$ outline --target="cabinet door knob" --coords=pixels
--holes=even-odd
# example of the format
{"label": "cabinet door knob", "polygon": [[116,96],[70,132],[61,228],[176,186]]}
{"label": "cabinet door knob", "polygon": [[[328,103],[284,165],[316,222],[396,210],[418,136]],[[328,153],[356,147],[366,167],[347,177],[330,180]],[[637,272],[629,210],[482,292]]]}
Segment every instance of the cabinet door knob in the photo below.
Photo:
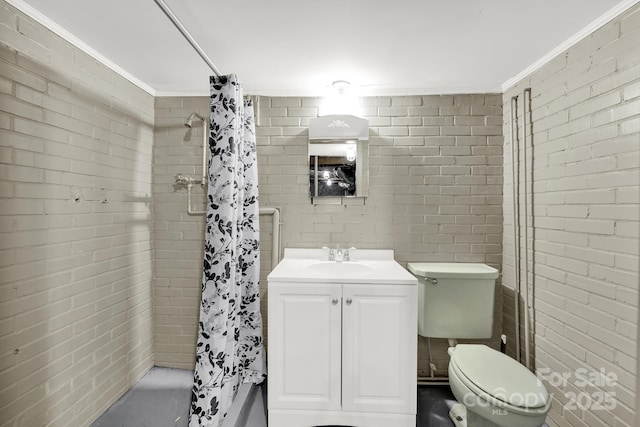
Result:
{"label": "cabinet door knob", "polygon": [[332,304],[335,305],[337,305],[339,301],[337,298],[333,298],[332,300]]}
{"label": "cabinet door knob", "polygon": [[347,298],[346,300],[346,304],[349,305],[353,304],[352,303],[352,299],[351,298]]}

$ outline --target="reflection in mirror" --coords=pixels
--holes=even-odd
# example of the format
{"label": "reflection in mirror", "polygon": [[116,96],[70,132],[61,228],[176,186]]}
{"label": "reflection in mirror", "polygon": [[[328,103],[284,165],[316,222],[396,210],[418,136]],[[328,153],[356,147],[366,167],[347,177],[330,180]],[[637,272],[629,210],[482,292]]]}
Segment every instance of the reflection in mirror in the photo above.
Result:
{"label": "reflection in mirror", "polygon": [[311,197],[359,197],[366,196],[368,184],[367,161],[368,147],[365,141],[357,141],[353,140],[339,141],[311,141],[309,145],[309,171],[310,193]]}
{"label": "reflection in mirror", "polygon": [[311,119],[309,125],[309,169],[310,197],[363,197],[367,195],[368,189],[368,120],[359,117],[347,115],[329,115]]}

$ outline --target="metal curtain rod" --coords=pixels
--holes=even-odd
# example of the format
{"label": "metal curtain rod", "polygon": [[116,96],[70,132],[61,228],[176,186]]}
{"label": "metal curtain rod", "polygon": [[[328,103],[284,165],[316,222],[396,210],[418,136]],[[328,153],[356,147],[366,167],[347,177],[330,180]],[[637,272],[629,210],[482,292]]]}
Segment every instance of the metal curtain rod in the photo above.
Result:
{"label": "metal curtain rod", "polygon": [[172,22],[175,26],[205,62],[210,68],[216,76],[220,77],[222,74],[211,60],[191,35],[175,14],[171,10],[166,3],[162,0],[154,0],[157,5],[162,9],[165,14]]}

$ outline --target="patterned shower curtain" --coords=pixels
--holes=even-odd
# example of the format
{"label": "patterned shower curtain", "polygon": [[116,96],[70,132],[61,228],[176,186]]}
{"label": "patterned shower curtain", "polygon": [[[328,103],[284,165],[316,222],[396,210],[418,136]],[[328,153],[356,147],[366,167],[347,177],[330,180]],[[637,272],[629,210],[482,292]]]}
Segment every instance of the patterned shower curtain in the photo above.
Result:
{"label": "patterned shower curtain", "polygon": [[202,296],[189,427],[218,427],[228,411],[240,383],[250,382],[259,383],[265,379],[265,370],[259,288],[259,216],[256,147],[252,106],[250,101],[243,101],[241,86],[236,76],[232,75],[210,78],[211,100],[208,170],[208,185]]}

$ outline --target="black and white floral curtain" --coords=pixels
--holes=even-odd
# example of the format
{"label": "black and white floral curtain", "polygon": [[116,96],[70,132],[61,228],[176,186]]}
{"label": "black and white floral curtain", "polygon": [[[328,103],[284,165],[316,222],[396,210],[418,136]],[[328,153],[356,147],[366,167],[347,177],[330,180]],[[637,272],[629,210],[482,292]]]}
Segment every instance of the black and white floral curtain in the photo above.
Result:
{"label": "black and white floral curtain", "polygon": [[259,288],[259,218],[257,166],[253,108],[250,101],[243,101],[241,86],[236,76],[232,75],[210,78],[211,100],[208,170],[208,185],[202,293],[194,381],[189,427],[218,427],[229,409],[239,384],[247,382],[260,383],[265,379],[265,370]]}

